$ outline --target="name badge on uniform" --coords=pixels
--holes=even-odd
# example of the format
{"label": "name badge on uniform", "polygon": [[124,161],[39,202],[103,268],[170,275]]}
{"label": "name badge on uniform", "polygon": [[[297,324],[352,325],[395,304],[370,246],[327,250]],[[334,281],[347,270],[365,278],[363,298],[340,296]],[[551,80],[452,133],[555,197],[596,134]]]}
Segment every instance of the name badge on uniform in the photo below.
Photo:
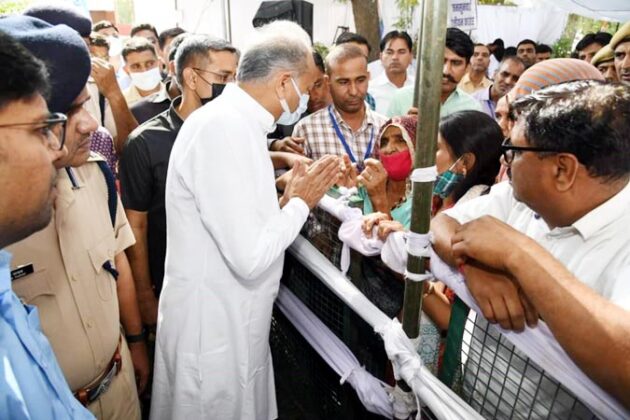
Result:
{"label": "name badge on uniform", "polygon": [[22,265],[11,271],[11,280],[13,281],[19,279],[28,275],[34,273],[34,267],[32,263]]}

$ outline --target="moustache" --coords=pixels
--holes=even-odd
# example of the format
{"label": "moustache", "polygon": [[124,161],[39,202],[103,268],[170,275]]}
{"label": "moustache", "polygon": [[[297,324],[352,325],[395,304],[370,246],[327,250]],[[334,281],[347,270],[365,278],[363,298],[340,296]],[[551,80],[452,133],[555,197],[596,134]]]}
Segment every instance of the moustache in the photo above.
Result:
{"label": "moustache", "polygon": [[457,83],[453,77],[451,75],[447,74],[443,74],[442,77],[447,79],[448,80],[452,83]]}

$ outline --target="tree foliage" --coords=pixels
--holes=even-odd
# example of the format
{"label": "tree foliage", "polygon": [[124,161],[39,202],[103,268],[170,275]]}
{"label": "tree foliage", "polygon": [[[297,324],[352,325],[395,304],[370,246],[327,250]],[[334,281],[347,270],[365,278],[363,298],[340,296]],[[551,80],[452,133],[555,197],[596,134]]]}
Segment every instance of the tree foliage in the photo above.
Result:
{"label": "tree foliage", "polygon": [[0,2],[0,15],[2,15],[18,13],[27,8],[32,2],[32,0],[4,0]]}

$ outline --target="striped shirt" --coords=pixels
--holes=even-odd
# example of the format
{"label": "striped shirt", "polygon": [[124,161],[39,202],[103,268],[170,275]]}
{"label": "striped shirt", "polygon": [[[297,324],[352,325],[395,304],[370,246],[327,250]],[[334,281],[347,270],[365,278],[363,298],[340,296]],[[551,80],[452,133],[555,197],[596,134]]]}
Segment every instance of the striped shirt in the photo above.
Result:
{"label": "striped shirt", "polygon": [[[346,155],[346,151],[342,142],[337,135],[329,111],[329,107],[326,107],[301,120],[294,129],[293,136],[305,138],[305,155],[316,160],[328,154],[340,156]],[[332,104],[330,108],[341,132],[358,163],[362,163],[365,157],[371,137],[373,137],[371,150],[368,156],[372,156],[377,142],[380,128],[387,121],[387,117],[381,115],[367,108],[365,117],[360,129],[353,131]]]}

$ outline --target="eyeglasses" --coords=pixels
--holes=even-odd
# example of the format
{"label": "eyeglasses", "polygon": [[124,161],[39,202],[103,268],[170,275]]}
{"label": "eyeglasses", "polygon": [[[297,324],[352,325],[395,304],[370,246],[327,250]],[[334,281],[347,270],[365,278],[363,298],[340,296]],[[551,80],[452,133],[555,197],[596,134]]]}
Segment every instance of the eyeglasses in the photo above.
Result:
{"label": "eyeglasses", "polygon": [[[215,72],[214,71],[206,70],[198,68],[193,68],[193,70],[205,73],[207,73],[211,74],[220,80],[216,83],[221,83],[223,84],[235,81],[234,76],[235,75]],[[202,78],[205,81],[209,84],[213,84],[209,82]]]}
{"label": "eyeglasses", "polygon": [[513,162],[515,155],[526,151],[535,152],[543,152],[560,153],[561,151],[554,149],[545,148],[537,147],[530,147],[516,146],[512,145],[509,137],[505,138],[501,145],[502,153],[505,164],[509,166]]}
{"label": "eyeglasses", "polygon": [[51,113],[48,118],[42,121],[26,123],[16,123],[0,125],[0,128],[28,128],[34,126],[41,126],[38,129],[42,135],[46,138],[49,147],[54,150],[62,150],[65,143],[65,135],[67,119],[67,115],[60,113]]}

